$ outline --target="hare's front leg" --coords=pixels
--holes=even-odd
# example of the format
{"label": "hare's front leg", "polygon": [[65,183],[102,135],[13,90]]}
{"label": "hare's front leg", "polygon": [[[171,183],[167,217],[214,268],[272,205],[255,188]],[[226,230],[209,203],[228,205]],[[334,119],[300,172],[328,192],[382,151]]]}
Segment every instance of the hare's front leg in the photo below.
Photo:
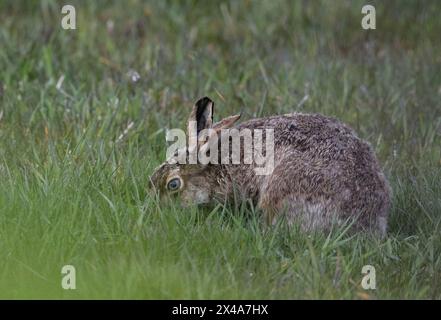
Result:
{"label": "hare's front leg", "polygon": [[294,172],[288,172],[290,166],[286,166],[282,158],[281,161],[274,169],[272,174],[263,179],[259,192],[258,206],[263,212],[264,218],[267,224],[271,225],[277,222],[278,218],[286,214],[289,221],[292,213],[288,212],[291,206],[288,198],[293,194],[293,179],[290,178]]}
{"label": "hare's front leg", "polygon": [[279,217],[279,212],[278,208],[275,207],[270,204],[259,204],[259,208],[263,211],[263,217],[265,222],[268,226],[273,224],[276,223],[277,219],[278,215]]}
{"label": "hare's front leg", "polygon": [[267,192],[262,194],[258,202],[258,207],[262,210],[263,214],[264,221],[268,226],[277,223],[278,219],[284,216],[288,218],[288,222],[289,224],[291,219],[289,219],[290,214],[287,210],[286,200],[278,197],[274,197],[274,192]]}

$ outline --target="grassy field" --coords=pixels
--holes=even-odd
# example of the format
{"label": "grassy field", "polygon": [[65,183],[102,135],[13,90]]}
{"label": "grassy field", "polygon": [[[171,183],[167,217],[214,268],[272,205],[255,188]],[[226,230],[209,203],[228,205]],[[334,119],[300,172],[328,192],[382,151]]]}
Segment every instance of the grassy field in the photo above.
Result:
{"label": "grassy field", "polygon": [[[0,13],[0,298],[28,298],[241,299],[352,299],[441,298],[441,40],[440,1],[368,1],[376,7],[376,30],[361,29],[361,8],[367,1],[149,1],[71,1],[77,16],[77,30],[61,29],[61,1],[1,1]],[[157,203],[145,189],[153,168],[165,159],[165,129],[183,127],[194,100],[207,94],[216,101],[217,119],[242,110],[244,118],[297,111],[324,113],[345,121],[374,146],[394,191],[388,236],[382,241],[363,234],[348,236],[343,229],[328,234],[304,234],[295,227],[290,230],[282,226],[265,229],[257,213],[245,208],[182,209],[178,203]],[[61,267],[68,264],[76,266],[76,290],[61,289]],[[369,264],[376,267],[376,290],[367,291],[361,288],[362,266]],[[136,71],[141,78],[134,82],[131,75]]]}

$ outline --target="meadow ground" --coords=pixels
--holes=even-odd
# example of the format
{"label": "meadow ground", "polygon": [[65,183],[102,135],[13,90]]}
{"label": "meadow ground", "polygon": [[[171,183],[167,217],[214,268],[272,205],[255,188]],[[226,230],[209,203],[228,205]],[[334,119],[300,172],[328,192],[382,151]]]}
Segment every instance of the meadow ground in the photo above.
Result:
{"label": "meadow ground", "polygon": [[[271,1],[179,1],[68,1],[76,7],[77,30],[64,30],[60,27],[62,1],[1,1],[0,6],[0,298],[184,298],[227,299],[328,298],[332,299],[441,298],[441,30],[440,1],[368,1],[376,6],[376,30],[366,31],[360,26],[362,1]],[[243,118],[291,112],[317,112],[337,117],[351,125],[376,151],[394,190],[388,237],[380,240],[362,234],[351,236],[339,229],[328,234],[307,234],[280,226],[265,231],[256,213],[244,208],[182,209],[177,202],[159,205],[146,191],[148,176],[165,157],[165,128],[183,128],[193,102],[205,94],[216,100],[217,118],[242,110]],[[76,290],[61,289],[61,266],[69,264],[76,267]],[[376,267],[376,290],[366,291],[361,287],[362,267],[369,264]],[[141,76],[137,82],[131,81],[135,70]]]}

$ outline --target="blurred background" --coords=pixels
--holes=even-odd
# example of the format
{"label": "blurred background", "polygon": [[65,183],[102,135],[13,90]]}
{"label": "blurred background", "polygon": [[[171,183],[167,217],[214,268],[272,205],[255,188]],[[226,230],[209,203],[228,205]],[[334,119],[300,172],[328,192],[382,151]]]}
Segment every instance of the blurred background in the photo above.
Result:
{"label": "blurred background", "polygon": [[[200,96],[209,95],[216,100],[218,117],[241,110],[249,117],[300,110],[325,113],[339,117],[348,122],[379,148],[384,159],[395,151],[411,159],[417,153],[435,157],[430,150],[440,129],[441,63],[439,34],[441,27],[439,16],[441,5],[438,1],[369,1],[376,9],[376,30],[362,30],[361,25],[363,1],[234,1],[228,2],[168,1],[153,2],[135,1],[69,1],[76,8],[77,30],[63,30],[60,25],[62,1],[3,1],[0,6],[1,30],[1,60],[4,112],[32,130],[57,117],[63,117],[51,125],[50,132],[66,131],[68,126],[97,117],[102,111],[99,104],[116,98],[124,111],[115,116],[117,121],[134,121],[136,130],[147,130],[146,122],[157,129],[174,126],[186,118],[189,106]],[[40,106],[42,89],[47,89],[45,96],[52,106]],[[62,94],[54,88],[61,76],[64,81]],[[131,83],[130,72],[140,75],[136,84]],[[18,97],[22,98],[12,105],[9,101]]]}

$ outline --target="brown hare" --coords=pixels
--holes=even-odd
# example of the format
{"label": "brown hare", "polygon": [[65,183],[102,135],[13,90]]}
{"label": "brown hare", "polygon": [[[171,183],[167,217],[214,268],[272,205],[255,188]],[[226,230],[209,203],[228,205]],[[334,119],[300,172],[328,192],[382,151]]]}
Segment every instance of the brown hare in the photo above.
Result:
{"label": "brown hare", "polygon": [[[386,230],[391,190],[372,149],[368,143],[360,139],[351,128],[337,120],[323,115],[295,113],[250,120],[234,126],[240,115],[235,115],[213,124],[213,101],[206,97],[199,100],[194,106],[189,119],[188,134],[192,123],[196,126],[197,150],[207,143],[207,135],[201,136],[202,130],[207,129],[215,133],[233,128],[238,130],[247,129],[253,133],[257,130],[273,129],[273,168],[269,174],[256,174],[256,164],[192,163],[178,163],[169,160],[156,168],[150,179],[151,185],[161,194],[177,194],[188,204],[207,204],[217,201],[224,202],[239,195],[245,200],[250,200],[263,211],[264,216],[269,223],[274,223],[278,217],[284,216],[289,223],[297,222],[305,230],[328,230],[333,223],[350,221],[354,230],[369,230],[384,236]],[[240,160],[245,156],[244,146],[240,145]],[[188,144],[185,158],[189,156],[190,147]]]}

